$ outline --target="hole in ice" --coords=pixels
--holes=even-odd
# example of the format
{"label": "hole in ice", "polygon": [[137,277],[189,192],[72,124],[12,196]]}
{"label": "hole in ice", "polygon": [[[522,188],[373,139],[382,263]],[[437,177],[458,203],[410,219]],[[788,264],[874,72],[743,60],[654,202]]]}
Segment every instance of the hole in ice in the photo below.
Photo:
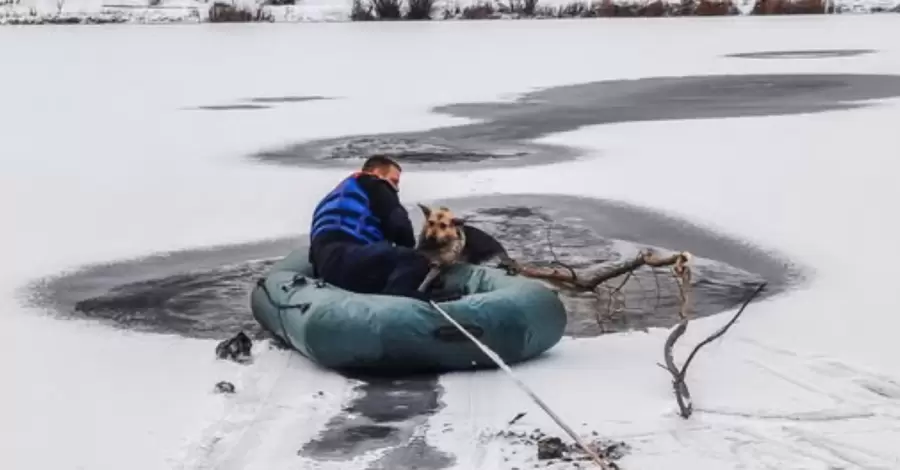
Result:
{"label": "hole in ice", "polygon": [[[470,219],[472,224],[497,237],[517,260],[548,263],[555,258],[580,270],[598,268],[602,262],[628,258],[644,247],[690,251],[697,257],[693,282],[693,312],[699,316],[711,315],[736,306],[763,278],[769,282],[768,295],[779,292],[800,278],[800,271],[774,255],[735,240],[693,226],[687,222],[635,207],[594,199],[552,195],[495,195],[439,201]],[[245,330],[254,340],[265,336],[250,312],[247,299],[254,282],[278,258],[296,247],[296,239],[282,240],[188,251],[90,267],[76,272],[38,281],[31,289],[34,302],[66,316],[100,320],[112,325],[133,330],[182,335],[188,337],[223,339]],[[623,287],[625,302],[611,305],[622,312],[609,316],[609,298],[564,293],[561,297],[569,312],[568,336],[596,336],[606,332],[670,326],[676,321],[677,287],[662,269],[656,276],[652,270],[642,268]],[[420,211],[410,210],[415,227],[422,223]]]}

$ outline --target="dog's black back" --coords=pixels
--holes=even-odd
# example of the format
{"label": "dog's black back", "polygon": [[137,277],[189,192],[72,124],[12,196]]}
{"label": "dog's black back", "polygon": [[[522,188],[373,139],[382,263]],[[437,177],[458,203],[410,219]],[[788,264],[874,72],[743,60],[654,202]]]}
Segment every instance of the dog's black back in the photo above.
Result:
{"label": "dog's black back", "polygon": [[466,224],[462,226],[465,237],[465,245],[463,249],[461,261],[468,263],[477,265],[482,264],[492,259],[499,259],[502,263],[510,260],[508,253],[499,241],[487,233],[475,227]]}

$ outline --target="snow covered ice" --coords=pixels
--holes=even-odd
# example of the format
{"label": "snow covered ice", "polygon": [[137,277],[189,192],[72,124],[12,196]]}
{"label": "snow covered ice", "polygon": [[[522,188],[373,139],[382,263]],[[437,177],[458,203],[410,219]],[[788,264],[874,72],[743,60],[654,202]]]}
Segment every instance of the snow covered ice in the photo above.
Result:
{"label": "snow covered ice", "polygon": [[[720,74],[900,74],[900,49],[895,17],[873,16],[383,24],[234,25],[227,28],[131,26],[0,28],[4,70],[0,78],[0,197],[4,226],[0,247],[0,329],[3,333],[0,469],[184,469],[368,468],[386,452],[382,448],[350,461],[317,461],[297,453],[353,395],[355,382],[317,369],[297,355],[256,344],[254,364],[245,366],[214,360],[215,341],[125,332],[87,321],[67,321],[23,305],[21,287],[38,278],[87,265],[186,248],[222,245],[305,233],[314,203],[346,170],[269,165],[247,157],[264,148],[345,135],[419,131],[471,121],[427,112],[433,106],[474,101],[506,101],[539,88],[601,80]],[[539,142],[579,148],[579,159],[542,166],[448,170],[413,169],[404,175],[402,197],[406,202],[489,193],[556,193],[616,199],[664,211],[788,256],[808,271],[808,281],[788,292],[755,304],[729,334],[700,353],[688,376],[697,412],[689,421],[678,418],[668,375],[659,368],[665,329],[564,341],[543,358],[514,368],[575,429],[627,442],[632,450],[619,464],[628,469],[900,468],[900,371],[896,364],[899,296],[892,276],[900,225],[892,215],[898,198],[895,127],[900,99],[885,99],[857,109],[791,115],[607,124],[542,137]],[[529,468],[535,455],[493,437],[516,413],[527,412],[517,425],[557,432],[555,425],[500,372],[452,373],[440,377],[442,408],[411,432],[450,458],[454,469]],[[724,56],[743,52],[811,49],[874,49],[872,54],[814,59],[743,59]],[[194,108],[277,96],[320,96],[332,99],[276,104],[264,109],[207,111]],[[726,321],[718,314],[693,323],[675,356]],[[237,394],[215,394],[212,386],[223,379],[235,383]]]}

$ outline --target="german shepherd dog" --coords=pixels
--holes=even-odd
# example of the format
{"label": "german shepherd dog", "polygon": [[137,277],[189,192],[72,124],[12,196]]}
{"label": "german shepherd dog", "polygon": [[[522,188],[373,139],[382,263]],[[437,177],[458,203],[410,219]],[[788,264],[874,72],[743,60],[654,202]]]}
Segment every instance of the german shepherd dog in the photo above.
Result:
{"label": "german shepherd dog", "polygon": [[503,246],[495,238],[483,231],[467,224],[465,219],[456,217],[447,207],[431,208],[422,204],[417,204],[426,218],[418,238],[416,249],[427,257],[430,263],[430,270],[418,288],[419,292],[425,292],[442,272],[443,268],[457,263],[482,264],[492,259],[499,259],[499,267],[503,268],[511,275],[517,273],[517,264],[512,260]]}

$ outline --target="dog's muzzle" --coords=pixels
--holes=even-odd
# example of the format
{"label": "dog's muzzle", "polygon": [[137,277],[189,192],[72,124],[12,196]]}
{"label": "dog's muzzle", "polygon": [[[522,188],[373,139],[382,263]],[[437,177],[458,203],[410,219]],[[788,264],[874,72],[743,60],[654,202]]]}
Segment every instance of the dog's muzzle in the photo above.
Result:
{"label": "dog's muzzle", "polygon": [[420,243],[421,248],[426,249],[435,249],[441,247],[442,245],[437,238],[430,237],[422,240],[421,245]]}

